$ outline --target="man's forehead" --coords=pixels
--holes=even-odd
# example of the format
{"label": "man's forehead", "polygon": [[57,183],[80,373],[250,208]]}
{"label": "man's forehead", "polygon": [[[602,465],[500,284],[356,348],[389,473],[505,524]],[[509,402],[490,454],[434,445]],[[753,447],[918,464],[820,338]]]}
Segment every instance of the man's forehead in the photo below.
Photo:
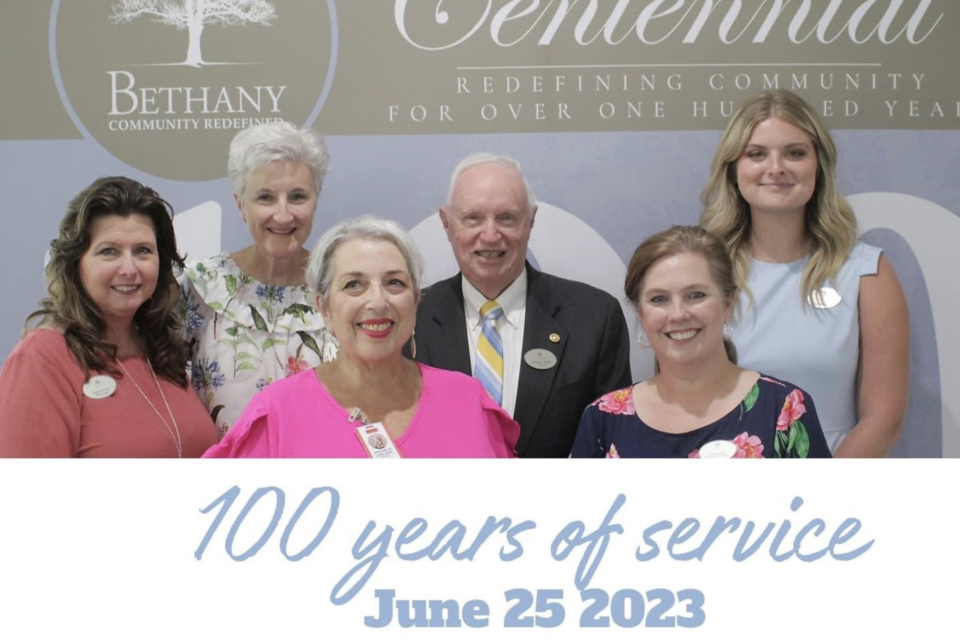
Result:
{"label": "man's forehead", "polygon": [[511,166],[497,162],[486,162],[466,168],[458,177],[455,185],[454,192],[467,191],[488,191],[506,193],[513,191],[525,194],[526,191],[522,176]]}
{"label": "man's forehead", "polygon": [[514,210],[519,213],[525,213],[528,205],[526,189],[521,176],[509,166],[486,163],[468,169],[459,176],[452,194],[451,203],[458,209],[463,210],[495,203],[498,207]]}

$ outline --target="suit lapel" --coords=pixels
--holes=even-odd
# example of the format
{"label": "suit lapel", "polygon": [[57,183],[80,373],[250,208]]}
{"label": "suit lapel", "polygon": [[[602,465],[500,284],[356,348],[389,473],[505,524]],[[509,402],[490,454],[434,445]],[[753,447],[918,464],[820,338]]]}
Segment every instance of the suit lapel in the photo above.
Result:
{"label": "suit lapel", "polygon": [[459,273],[456,277],[434,284],[425,295],[436,296],[431,302],[432,312],[430,321],[436,323],[437,328],[431,328],[429,341],[427,347],[431,364],[438,368],[460,372],[470,375],[470,359],[466,325],[463,308],[461,277]]}
{"label": "suit lapel", "polygon": [[[517,447],[518,453],[522,456],[538,425],[547,398],[553,385],[557,372],[562,364],[562,358],[567,339],[566,330],[554,319],[560,304],[555,300],[551,300],[548,292],[539,277],[539,273],[528,264],[528,290],[525,314],[523,347],[521,356],[518,395],[514,416],[517,422],[524,426]],[[551,353],[556,357],[557,363],[549,369],[541,370],[533,368],[523,360],[523,355],[533,349],[543,349]]]}

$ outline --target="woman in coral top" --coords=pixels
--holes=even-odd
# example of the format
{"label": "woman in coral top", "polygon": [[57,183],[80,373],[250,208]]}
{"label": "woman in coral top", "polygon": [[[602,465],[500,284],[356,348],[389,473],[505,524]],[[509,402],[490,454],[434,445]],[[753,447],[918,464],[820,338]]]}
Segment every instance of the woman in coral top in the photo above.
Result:
{"label": "woman in coral top", "polygon": [[213,423],[185,376],[188,350],[180,335],[179,295],[173,267],[184,265],[176,250],[171,208],[156,192],[127,177],[100,178],[70,201],[57,238],[53,241],[47,271],[49,296],[30,317],[42,319],[40,325],[24,337],[4,364],[0,379],[0,457],[199,457],[218,437]]}
{"label": "woman in coral top", "polygon": [[788,458],[831,457],[811,397],[793,384],[736,365],[736,351],[725,336],[737,293],[731,260],[722,242],[696,226],[677,226],[648,238],[636,249],[628,268],[624,291],[636,308],[640,323],[640,344],[655,351],[659,370],[653,377],[625,389],[604,395],[585,409],[572,450],[571,457],[671,457]]}
{"label": "woman in coral top", "polygon": [[310,256],[306,282],[316,291],[316,304],[339,346],[337,359],[273,383],[256,395],[221,442],[206,453],[205,457],[513,457],[520,428],[490,397],[478,380],[460,373],[440,370],[414,362],[402,354],[407,343],[415,353],[413,337],[417,305],[420,298],[421,259],[412,239],[393,222],[372,218],[361,218],[341,223],[325,233]]}

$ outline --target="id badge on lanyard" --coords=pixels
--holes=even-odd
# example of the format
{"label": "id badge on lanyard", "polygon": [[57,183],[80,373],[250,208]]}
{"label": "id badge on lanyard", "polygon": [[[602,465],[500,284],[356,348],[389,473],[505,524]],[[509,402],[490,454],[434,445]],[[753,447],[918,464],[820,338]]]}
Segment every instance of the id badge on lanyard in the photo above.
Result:
{"label": "id badge on lanyard", "polygon": [[398,448],[390,436],[381,422],[360,425],[356,427],[356,433],[370,458],[378,459],[391,458],[402,458]]}

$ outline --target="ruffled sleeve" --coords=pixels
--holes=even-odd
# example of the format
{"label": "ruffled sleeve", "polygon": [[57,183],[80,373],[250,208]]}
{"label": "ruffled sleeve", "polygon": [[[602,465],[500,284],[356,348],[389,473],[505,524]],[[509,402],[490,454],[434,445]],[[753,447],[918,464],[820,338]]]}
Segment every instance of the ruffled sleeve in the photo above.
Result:
{"label": "ruffled sleeve", "polygon": [[[312,334],[321,332],[324,328],[323,318],[309,301],[310,295],[306,286],[280,286],[268,285],[255,280],[241,271],[227,252],[209,259],[190,263],[185,270],[185,275],[192,285],[194,302],[205,306],[236,324],[251,330],[298,334],[302,332]],[[322,353],[322,349],[317,349],[318,356]]]}
{"label": "ruffled sleeve", "polygon": [[272,458],[277,457],[278,447],[276,427],[271,424],[270,412],[260,396],[256,396],[249,404],[232,428],[219,443],[207,450],[202,457],[207,458]]}
{"label": "ruffled sleeve", "polygon": [[189,342],[194,339],[204,324],[212,316],[212,311],[205,302],[197,289],[196,280],[197,272],[188,266],[178,278],[178,283],[181,295],[181,312],[184,338]]}
{"label": "ruffled sleeve", "polygon": [[494,457],[501,458],[516,458],[515,450],[520,434],[520,426],[501,407],[492,400],[479,381],[475,381],[479,391],[483,412],[491,447],[494,453]]}

